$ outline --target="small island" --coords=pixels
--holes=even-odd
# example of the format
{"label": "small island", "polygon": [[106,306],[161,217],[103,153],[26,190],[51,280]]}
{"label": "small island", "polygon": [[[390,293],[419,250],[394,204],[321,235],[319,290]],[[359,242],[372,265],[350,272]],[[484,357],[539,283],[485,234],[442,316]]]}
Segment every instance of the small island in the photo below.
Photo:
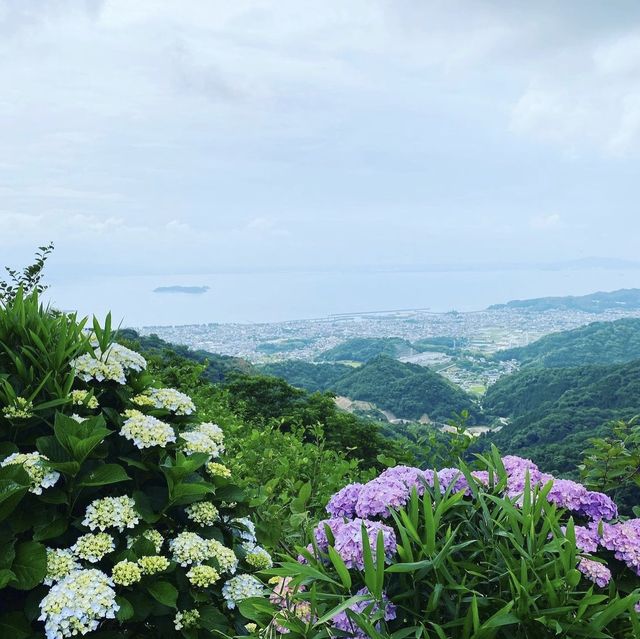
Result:
{"label": "small island", "polygon": [[154,293],[177,293],[195,295],[200,295],[205,293],[209,290],[209,286],[166,286],[158,287],[153,290]]}

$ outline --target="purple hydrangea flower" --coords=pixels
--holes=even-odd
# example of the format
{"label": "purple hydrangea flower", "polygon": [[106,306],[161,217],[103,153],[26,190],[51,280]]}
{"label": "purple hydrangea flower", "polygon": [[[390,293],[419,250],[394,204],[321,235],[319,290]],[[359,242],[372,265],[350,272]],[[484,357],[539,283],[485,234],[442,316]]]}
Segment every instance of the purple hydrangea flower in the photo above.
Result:
{"label": "purple hydrangea flower", "polygon": [[451,494],[463,491],[468,495],[470,494],[468,483],[463,473],[458,468],[444,468],[437,472],[440,490],[443,494],[452,484]]}
{"label": "purple hydrangea flower", "polygon": [[614,552],[615,558],[623,562],[640,576],[640,519],[633,519],[621,523],[613,524],[609,524],[603,523],[603,528],[601,544],[604,548]]}
{"label": "purple hydrangea flower", "polygon": [[332,496],[326,507],[327,512],[333,517],[344,517],[351,518],[355,516],[355,509],[358,498],[364,485],[360,483],[353,483],[347,485]]}
{"label": "purple hydrangea flower", "polygon": [[[575,526],[575,535],[577,548],[584,552],[592,553],[597,551],[600,543],[600,537],[598,533],[597,526],[593,524],[587,527],[581,526]],[[564,527],[562,532],[565,532]]]}
{"label": "purple hydrangea flower", "polygon": [[343,518],[339,517],[340,518],[334,518],[322,520],[318,523],[314,531],[314,537],[319,550],[323,552],[327,552],[329,544],[326,531],[326,526],[330,529],[335,539],[337,533],[345,523]]}
{"label": "purple hydrangea flower", "polygon": [[480,484],[488,488],[489,482],[489,471],[472,471],[471,474],[474,479]]}
{"label": "purple hydrangea flower", "polygon": [[524,493],[527,477],[529,478],[529,485],[532,487],[546,480],[535,463],[530,460],[516,456],[504,456],[502,460],[507,476],[507,486],[506,493],[508,497],[512,499],[521,497]]}
{"label": "purple hydrangea flower", "polygon": [[607,566],[601,563],[585,558],[581,558],[578,564],[578,570],[584,574],[588,579],[600,587],[604,587],[607,586],[612,576],[611,572]]}
{"label": "purple hydrangea flower", "polygon": [[[368,635],[353,621],[352,621],[344,610],[333,617],[332,622],[333,627],[346,633],[355,639],[367,639]],[[370,618],[379,614],[380,610],[378,603],[374,603],[373,597],[351,605],[348,609],[360,614],[366,611]],[[396,606],[390,602],[383,592],[382,602],[384,606],[382,616],[385,621],[389,621],[396,618]],[[359,590],[356,595],[370,595],[369,591],[366,587]],[[375,625],[376,630],[380,630],[380,621],[377,621]]]}
{"label": "purple hydrangea flower", "polygon": [[563,479],[553,479],[553,486],[548,494],[548,501],[555,504],[559,507],[575,512],[580,512],[582,501],[587,496],[587,490],[583,485],[571,480]]}
{"label": "purple hydrangea flower", "polygon": [[404,482],[392,477],[384,477],[380,476],[364,485],[360,492],[356,505],[356,514],[360,517],[366,518],[371,517],[386,517],[390,516],[390,511],[402,508],[408,501],[410,494],[409,490]]}
{"label": "purple hydrangea flower", "polygon": [[386,560],[388,563],[396,552],[397,544],[395,533],[392,528],[380,522],[357,518],[351,521],[341,521],[341,525],[334,531],[335,541],[335,549],[342,559],[347,567],[360,569],[364,569],[362,526],[366,529],[370,544],[373,558],[375,562],[377,539],[380,530],[383,535],[383,542]]}
{"label": "purple hydrangea flower", "polygon": [[616,518],[618,514],[618,510],[616,505],[610,497],[603,493],[588,490],[581,500],[580,513],[594,521],[605,520],[610,520]]}
{"label": "purple hydrangea flower", "polygon": [[415,467],[403,466],[395,466],[384,471],[379,475],[379,479],[388,479],[397,480],[403,483],[409,492],[415,487],[418,495],[422,496],[428,483],[428,478],[424,471]]}

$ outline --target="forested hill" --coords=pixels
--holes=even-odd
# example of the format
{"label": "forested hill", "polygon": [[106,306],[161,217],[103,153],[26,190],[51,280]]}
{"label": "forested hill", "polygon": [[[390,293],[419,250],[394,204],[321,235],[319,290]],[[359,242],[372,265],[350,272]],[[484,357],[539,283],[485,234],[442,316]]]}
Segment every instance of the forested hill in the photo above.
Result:
{"label": "forested hill", "polygon": [[409,341],[399,338],[354,338],[346,341],[333,348],[326,351],[321,354],[319,359],[328,362],[350,361],[361,362],[366,362],[380,355],[385,355],[395,358],[416,353],[417,351]]}
{"label": "forested hill", "polygon": [[354,370],[351,366],[331,363],[312,363],[300,360],[285,360],[260,366],[259,370],[264,374],[282,378],[294,386],[313,392],[318,391],[322,392],[331,389],[338,380]]}
{"label": "forested hill", "polygon": [[488,439],[506,453],[523,455],[534,458],[541,467],[548,471],[570,471],[575,469],[588,438],[604,433],[611,419],[628,418],[640,413],[640,360],[624,364],[603,366],[586,366],[567,368],[537,368],[525,369],[501,379],[487,391],[483,406],[488,415],[510,418],[502,430],[482,439],[485,445]]}
{"label": "forested hill", "polygon": [[157,356],[162,358],[166,366],[171,365],[171,361],[177,355],[206,366],[203,376],[209,381],[215,383],[222,381],[231,373],[251,374],[254,370],[253,365],[245,359],[217,354],[202,350],[195,350],[185,345],[176,344],[165,341],[155,334],[143,336],[134,330],[129,328],[118,331],[118,339],[131,342],[140,350],[147,354]]}
{"label": "forested hill", "polygon": [[575,366],[590,364],[612,364],[629,362],[640,358],[640,318],[626,318],[611,322],[597,322],[572,330],[547,335],[527,346],[505,350],[496,353],[495,357],[502,360],[516,359],[524,366],[558,367]]}
{"label": "forested hill", "polygon": [[379,408],[390,411],[398,417],[408,419],[417,419],[426,414],[432,420],[445,421],[451,417],[453,413],[468,410],[474,420],[480,416],[479,408],[467,394],[440,375],[423,366],[399,362],[389,357],[382,355],[362,366],[353,370],[332,384],[331,390],[352,399],[374,402]]}
{"label": "forested hill", "polygon": [[491,305],[488,310],[511,308],[524,309],[535,311],[545,311],[557,309],[583,311],[593,313],[597,313],[612,309],[620,309],[629,310],[640,309],[640,289],[622,289],[610,292],[599,292],[583,296],[547,297],[522,300],[513,300],[503,304]]}

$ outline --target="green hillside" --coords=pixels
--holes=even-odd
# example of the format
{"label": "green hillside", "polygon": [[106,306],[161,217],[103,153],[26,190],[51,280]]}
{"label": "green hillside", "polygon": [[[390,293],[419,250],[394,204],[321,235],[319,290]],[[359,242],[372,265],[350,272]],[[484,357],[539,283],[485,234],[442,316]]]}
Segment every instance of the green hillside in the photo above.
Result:
{"label": "green hillside", "polygon": [[484,438],[483,444],[494,443],[504,452],[532,457],[543,468],[549,471],[570,471],[576,468],[588,438],[605,433],[607,421],[619,418],[629,418],[640,412],[640,360],[620,365],[574,367],[570,368],[526,369],[500,380],[488,390],[482,406],[488,415],[509,418],[509,423],[499,432]]}
{"label": "green hillside", "polygon": [[258,368],[264,374],[283,378],[296,387],[305,389],[312,392],[329,390],[337,380],[353,370],[351,366],[335,363],[312,363],[300,360],[285,360],[285,361],[263,365]]}
{"label": "green hillside", "polygon": [[578,366],[588,364],[612,364],[629,362],[640,358],[640,318],[625,318],[611,322],[596,322],[573,330],[550,334],[526,346],[501,351],[495,355],[500,360],[516,359],[523,365],[535,365],[545,367],[555,367]]}
{"label": "green hillside", "polygon": [[595,313],[602,312],[609,309],[640,309],[640,289],[622,289],[610,292],[598,292],[581,296],[546,297],[522,300],[513,300],[503,304],[490,305],[489,310],[509,308],[525,309],[535,311],[544,311],[557,309],[566,310],[576,310]]}
{"label": "green hillside", "polygon": [[408,419],[418,419],[425,414],[431,419],[441,421],[449,419],[453,413],[468,409],[473,419],[477,419],[480,414],[478,407],[467,394],[440,375],[423,366],[399,362],[389,357],[382,355],[359,368],[353,370],[333,384],[331,390],[353,399],[373,402],[381,409],[390,411],[398,417]]}
{"label": "green hillside", "polygon": [[415,353],[416,350],[409,341],[399,338],[356,338],[350,339],[339,345],[322,353],[318,359],[325,361],[347,361],[366,362],[380,355],[385,355],[395,358]]}

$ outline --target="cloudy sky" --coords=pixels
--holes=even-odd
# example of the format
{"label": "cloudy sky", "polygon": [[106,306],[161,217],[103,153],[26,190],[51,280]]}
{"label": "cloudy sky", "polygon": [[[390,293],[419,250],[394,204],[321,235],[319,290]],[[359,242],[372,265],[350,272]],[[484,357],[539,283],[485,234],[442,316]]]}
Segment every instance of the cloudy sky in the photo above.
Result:
{"label": "cloudy sky", "polygon": [[635,0],[600,1],[378,0],[0,0],[0,254],[4,263],[24,265],[36,245],[53,239],[58,246],[51,266],[58,275],[211,273],[240,270],[417,267],[428,264],[541,262],[590,257],[637,259],[640,216],[638,201],[640,159],[640,4]]}

